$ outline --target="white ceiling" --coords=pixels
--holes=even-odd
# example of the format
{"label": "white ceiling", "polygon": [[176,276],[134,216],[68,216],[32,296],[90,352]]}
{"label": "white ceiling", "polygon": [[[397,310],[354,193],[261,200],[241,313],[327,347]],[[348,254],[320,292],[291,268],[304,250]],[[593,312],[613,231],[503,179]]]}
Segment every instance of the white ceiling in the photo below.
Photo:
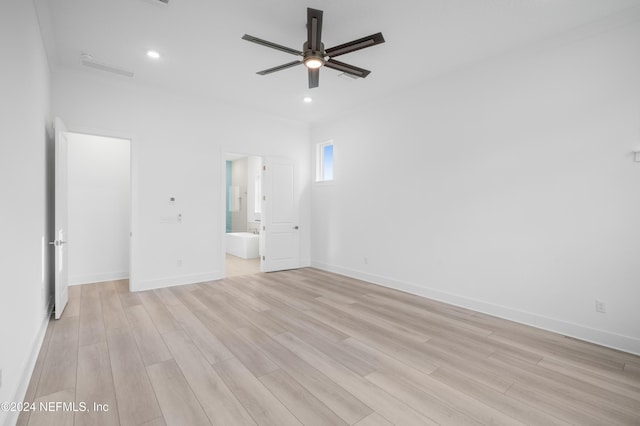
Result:
{"label": "white ceiling", "polygon": [[[167,6],[153,0],[35,0],[49,58],[54,71],[69,68],[180,92],[197,93],[246,108],[256,109],[307,122],[323,120],[392,92],[405,89],[457,68],[520,48],[633,7],[640,7],[640,0],[398,0],[311,0],[307,2],[296,0],[171,0]],[[295,60],[294,56],[241,40],[245,33],[300,50],[306,36],[306,7],[324,10],[323,41],[327,48],[378,32],[383,32],[386,43],[342,56],[338,60],[373,71],[366,79],[354,80],[339,76],[337,71],[325,68],[320,71],[320,88],[308,89],[306,68],[299,66],[265,76],[256,75],[258,71]],[[82,52],[91,54],[96,61],[135,72],[133,79],[83,67],[79,59]],[[161,52],[161,60],[153,61],[144,54],[149,48]],[[304,104],[301,99],[308,94],[314,98],[313,104]]]}

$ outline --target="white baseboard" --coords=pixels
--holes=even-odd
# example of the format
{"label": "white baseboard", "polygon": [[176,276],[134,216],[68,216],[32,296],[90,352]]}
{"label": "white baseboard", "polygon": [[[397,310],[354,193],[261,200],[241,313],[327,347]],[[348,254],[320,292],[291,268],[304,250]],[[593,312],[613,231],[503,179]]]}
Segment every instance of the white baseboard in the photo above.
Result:
{"label": "white baseboard", "polygon": [[304,258],[306,259],[300,259],[300,268],[309,267],[311,266],[311,262],[310,259]]}
{"label": "white baseboard", "polygon": [[69,276],[68,285],[80,285],[84,284],[118,280],[125,279],[129,279],[129,271],[117,271],[115,272],[109,272],[94,274],[77,275],[73,276]]}
{"label": "white baseboard", "polygon": [[[45,314],[42,323],[34,341],[31,352],[23,371],[14,397],[11,401],[25,401],[25,397],[32,377],[37,359],[40,352],[49,323],[49,319],[52,311],[52,305]],[[20,413],[15,411],[9,411],[4,419],[4,421],[0,415],[0,423],[7,425],[16,425]]]}
{"label": "white baseboard", "polygon": [[544,316],[534,313],[518,310],[432,289],[414,284],[400,281],[391,278],[315,261],[311,261],[311,266],[326,271],[369,282],[408,293],[447,303],[538,328],[630,353],[640,355],[640,339],[588,327],[578,324]]}
{"label": "white baseboard", "polygon": [[133,280],[130,283],[130,291],[142,291],[168,287],[180,285],[184,285],[217,280],[224,278],[220,271],[213,271],[206,273],[200,274],[184,275],[165,278],[145,280]]}

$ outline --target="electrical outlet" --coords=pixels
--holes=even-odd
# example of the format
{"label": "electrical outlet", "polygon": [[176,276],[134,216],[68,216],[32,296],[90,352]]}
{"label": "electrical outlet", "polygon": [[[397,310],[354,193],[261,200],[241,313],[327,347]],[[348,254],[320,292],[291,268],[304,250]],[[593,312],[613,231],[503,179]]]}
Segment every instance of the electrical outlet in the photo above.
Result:
{"label": "electrical outlet", "polygon": [[602,301],[596,300],[595,305],[596,312],[601,313],[606,313],[606,303]]}
{"label": "electrical outlet", "polygon": [[176,264],[177,264],[178,267],[181,267],[182,265],[182,260],[177,260]]}

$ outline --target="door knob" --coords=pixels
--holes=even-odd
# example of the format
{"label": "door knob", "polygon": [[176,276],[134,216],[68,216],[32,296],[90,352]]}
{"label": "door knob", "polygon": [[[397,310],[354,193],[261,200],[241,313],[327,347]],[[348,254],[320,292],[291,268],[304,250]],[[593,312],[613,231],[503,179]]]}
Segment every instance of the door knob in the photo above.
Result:
{"label": "door knob", "polygon": [[297,230],[300,228],[298,226],[294,226],[293,229]]}

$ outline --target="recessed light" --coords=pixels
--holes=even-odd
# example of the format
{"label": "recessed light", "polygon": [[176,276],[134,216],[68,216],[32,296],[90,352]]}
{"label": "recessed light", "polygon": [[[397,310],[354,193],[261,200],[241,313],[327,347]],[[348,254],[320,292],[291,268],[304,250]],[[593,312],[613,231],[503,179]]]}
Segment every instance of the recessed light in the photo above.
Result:
{"label": "recessed light", "polygon": [[153,59],[158,59],[160,58],[160,54],[156,51],[152,50],[148,50],[147,52],[147,56]]}
{"label": "recessed light", "polygon": [[303,98],[303,101],[306,103],[311,103],[313,99],[311,97],[307,96]]}

